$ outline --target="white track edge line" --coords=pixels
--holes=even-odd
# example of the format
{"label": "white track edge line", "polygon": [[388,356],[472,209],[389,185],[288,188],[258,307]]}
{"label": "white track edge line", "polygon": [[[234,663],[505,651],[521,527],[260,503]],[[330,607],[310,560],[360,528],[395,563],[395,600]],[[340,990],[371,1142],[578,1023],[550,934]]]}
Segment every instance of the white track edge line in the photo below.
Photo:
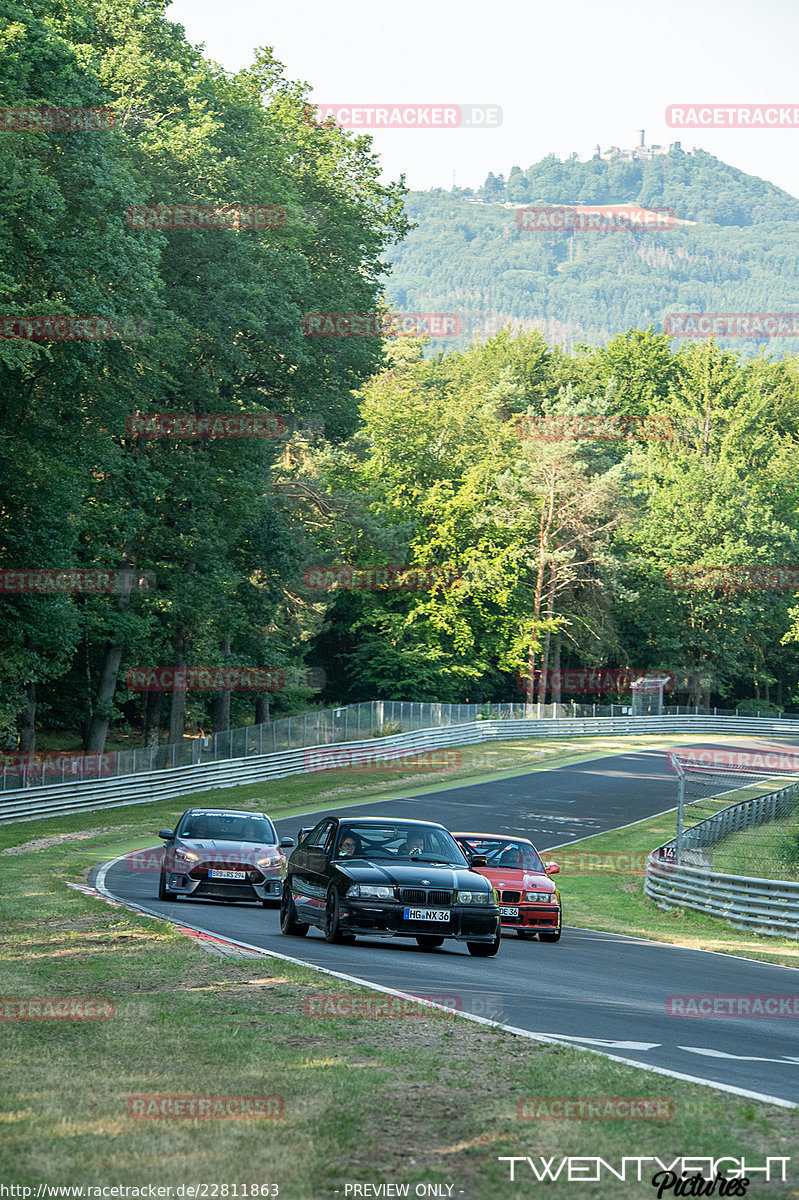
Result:
{"label": "white track edge line", "polygon": [[[560,1039],[556,1036],[534,1032],[499,1022],[474,1014],[455,1012],[455,1016],[537,1042],[562,1046],[597,1055],[612,1061],[663,1076],[688,1082],[788,1109],[799,1108],[799,1104],[787,1100],[634,1060]],[[359,977],[336,971],[236,939],[220,936],[216,933],[181,921],[184,927],[261,955],[287,961],[308,969],[402,999],[411,1000],[450,1013],[454,1011],[445,1006]],[[107,871],[118,862],[123,861],[126,855],[121,855],[101,865],[93,886],[106,898],[134,912],[142,912],[156,919],[178,924],[172,918],[132,904],[112,894],[104,885]]]}

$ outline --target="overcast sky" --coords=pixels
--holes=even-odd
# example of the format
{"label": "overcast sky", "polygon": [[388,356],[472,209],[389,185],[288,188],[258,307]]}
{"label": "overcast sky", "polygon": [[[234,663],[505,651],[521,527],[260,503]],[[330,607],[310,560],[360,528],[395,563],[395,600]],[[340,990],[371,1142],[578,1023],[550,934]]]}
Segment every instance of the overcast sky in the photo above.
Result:
{"label": "overcast sky", "polygon": [[490,130],[374,130],[374,149],[382,156],[387,180],[405,173],[410,188],[479,186],[488,171],[508,173],[513,164],[525,168],[548,153],[590,155],[595,144],[631,147],[636,129],[645,128],[647,144],[681,140],[685,150],[696,144],[746,172],[764,177],[799,197],[799,129],[716,129],[679,132],[666,126],[665,107],[678,103],[799,105],[796,59],[799,42],[799,4],[792,0],[517,0],[393,4],[372,0],[309,0],[280,4],[247,0],[178,0],[167,9],[168,18],[183,25],[191,41],[205,44],[207,55],[233,71],[251,63],[253,46],[272,45],[289,78],[310,83],[316,103],[497,104],[504,110],[501,127]]}

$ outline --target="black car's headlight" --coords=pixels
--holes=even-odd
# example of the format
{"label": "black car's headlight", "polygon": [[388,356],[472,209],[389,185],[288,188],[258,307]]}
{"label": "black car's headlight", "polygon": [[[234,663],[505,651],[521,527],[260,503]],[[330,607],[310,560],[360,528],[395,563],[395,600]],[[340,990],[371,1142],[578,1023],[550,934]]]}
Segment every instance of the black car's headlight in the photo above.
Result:
{"label": "black car's headlight", "polygon": [[394,900],[394,891],[393,887],[381,885],[353,885],[348,890],[346,894],[346,899],[369,899],[390,900]]}
{"label": "black car's headlight", "polygon": [[457,891],[457,903],[462,904],[491,905],[493,898],[493,892]]}

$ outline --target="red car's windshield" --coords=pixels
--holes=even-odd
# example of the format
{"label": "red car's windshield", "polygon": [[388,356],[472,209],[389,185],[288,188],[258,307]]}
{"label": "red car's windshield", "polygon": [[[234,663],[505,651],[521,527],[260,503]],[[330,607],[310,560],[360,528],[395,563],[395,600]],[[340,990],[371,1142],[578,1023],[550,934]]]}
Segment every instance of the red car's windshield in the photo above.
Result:
{"label": "red car's windshield", "polygon": [[488,868],[517,869],[545,873],[545,868],[535,848],[529,842],[499,837],[458,838],[459,844],[470,854],[486,854]]}

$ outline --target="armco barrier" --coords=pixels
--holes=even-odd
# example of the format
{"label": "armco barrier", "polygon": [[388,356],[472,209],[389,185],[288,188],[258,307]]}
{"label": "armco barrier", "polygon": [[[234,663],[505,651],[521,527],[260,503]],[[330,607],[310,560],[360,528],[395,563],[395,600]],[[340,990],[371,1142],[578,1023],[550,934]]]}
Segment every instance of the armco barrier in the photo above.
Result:
{"label": "armco barrier", "polygon": [[799,784],[792,784],[777,791],[731,805],[684,832],[681,840],[680,863],[677,863],[677,842],[673,839],[653,851],[648,860],[644,892],[662,908],[686,908],[729,920],[735,927],[764,934],[799,939],[799,883],[717,873],[695,865],[691,866],[685,860],[732,833],[777,819],[791,811],[799,799]]}
{"label": "armco barrier", "polygon": [[[102,809],[146,802],[308,773],[308,747],[286,752],[155,771],[122,777],[7,791],[0,795],[0,822],[18,821],[59,814]],[[392,750],[401,755],[493,740],[539,737],[561,738],[624,735],[660,735],[713,734],[717,735],[754,734],[765,736],[799,736],[799,721],[761,717],[661,716],[481,720],[376,739],[337,743],[336,752],[348,752],[353,763],[364,762],[375,756]]]}

